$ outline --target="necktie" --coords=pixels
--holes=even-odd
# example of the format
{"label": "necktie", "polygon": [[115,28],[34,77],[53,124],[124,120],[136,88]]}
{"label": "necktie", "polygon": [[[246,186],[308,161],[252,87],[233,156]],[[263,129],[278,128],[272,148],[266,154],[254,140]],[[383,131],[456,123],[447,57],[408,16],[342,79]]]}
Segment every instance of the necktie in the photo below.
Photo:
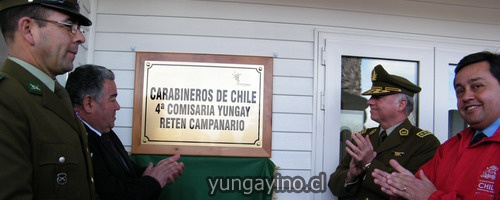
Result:
{"label": "necktie", "polygon": [[469,145],[472,145],[478,142],[487,137],[484,133],[480,132],[474,136]]}
{"label": "necktie", "polygon": [[108,134],[106,133],[101,135],[101,143],[102,141],[104,145],[108,146],[111,151],[110,153],[116,158],[120,160],[123,165],[124,165],[127,170],[129,170],[129,168],[126,163],[124,159],[121,155],[116,147],[111,140]]}
{"label": "necktie", "polygon": [[380,132],[379,141],[379,145],[386,139],[387,135],[386,131],[384,129],[384,132],[383,130],[381,134]]}

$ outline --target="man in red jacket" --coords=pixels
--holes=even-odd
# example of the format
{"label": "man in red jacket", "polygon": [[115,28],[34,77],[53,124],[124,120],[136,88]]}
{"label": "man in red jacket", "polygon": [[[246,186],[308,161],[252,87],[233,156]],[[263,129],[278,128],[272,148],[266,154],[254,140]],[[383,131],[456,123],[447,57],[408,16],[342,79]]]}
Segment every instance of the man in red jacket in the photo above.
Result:
{"label": "man in red jacket", "polygon": [[390,174],[379,170],[373,171],[374,182],[381,186],[382,191],[390,195],[407,199],[500,199],[500,177],[496,177],[500,164],[500,59],[500,55],[487,52],[479,52],[464,57],[459,63],[455,71],[456,76],[454,81],[458,107],[461,116],[470,126],[440,146],[433,159],[420,168],[415,176],[392,159],[390,163],[397,172]]}

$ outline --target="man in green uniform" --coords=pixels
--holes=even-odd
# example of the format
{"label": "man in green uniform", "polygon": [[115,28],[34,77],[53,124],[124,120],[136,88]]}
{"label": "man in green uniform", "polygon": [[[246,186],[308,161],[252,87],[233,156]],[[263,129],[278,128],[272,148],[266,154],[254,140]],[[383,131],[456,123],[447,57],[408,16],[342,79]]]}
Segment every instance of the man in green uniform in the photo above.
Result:
{"label": "man in green uniform", "polygon": [[370,107],[371,118],[380,124],[380,127],[366,129],[352,136],[352,141],[346,141],[347,145],[346,150],[347,154],[336,170],[331,176],[329,182],[329,188],[335,195],[342,199],[388,199],[387,195],[381,191],[379,186],[374,183],[371,173],[374,169],[378,169],[388,172],[394,171],[389,164],[389,159],[394,159],[413,172],[417,171],[419,167],[431,159],[440,144],[438,139],[429,131],[424,131],[413,125],[408,119],[409,114],[413,111],[414,100],[413,99],[414,94],[420,92],[421,88],[412,83],[406,79],[395,75],[388,74],[381,65],[377,65],[372,72],[372,79],[373,85],[371,89],[363,93],[363,95],[373,95],[367,102]]}
{"label": "man in green uniform", "polygon": [[91,25],[91,21],[80,14],[77,0],[0,0],[0,27],[8,48],[8,56],[0,72],[0,199],[96,199],[90,158],[87,146],[87,138],[84,127],[78,120],[72,110],[68,94],[64,89],[55,79],[57,75],[73,70],[73,63],[80,44],[84,43],[85,39],[80,29],[80,25],[85,26]]}

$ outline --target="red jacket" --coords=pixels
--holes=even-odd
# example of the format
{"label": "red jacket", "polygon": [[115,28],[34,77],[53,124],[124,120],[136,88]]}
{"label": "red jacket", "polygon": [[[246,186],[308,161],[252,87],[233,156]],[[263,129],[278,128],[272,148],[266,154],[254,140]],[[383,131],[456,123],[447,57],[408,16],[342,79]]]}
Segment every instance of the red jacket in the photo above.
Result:
{"label": "red jacket", "polygon": [[[486,138],[470,147],[469,144],[474,134],[474,130],[468,128],[450,139],[439,147],[432,160],[421,167],[420,170],[424,170],[425,174],[434,184],[438,190],[431,195],[429,199],[465,199],[479,200],[488,199],[500,200],[500,175],[500,170],[500,129],[497,129],[494,135]],[[417,172],[417,178],[419,173]]]}

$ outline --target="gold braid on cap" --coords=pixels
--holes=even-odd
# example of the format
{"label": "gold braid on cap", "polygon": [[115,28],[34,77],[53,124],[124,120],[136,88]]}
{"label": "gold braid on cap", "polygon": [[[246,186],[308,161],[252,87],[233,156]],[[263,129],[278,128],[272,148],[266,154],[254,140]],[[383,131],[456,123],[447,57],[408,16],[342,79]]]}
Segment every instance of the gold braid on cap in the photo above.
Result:
{"label": "gold braid on cap", "polygon": [[385,90],[396,92],[401,92],[401,89],[392,87],[385,87]]}

